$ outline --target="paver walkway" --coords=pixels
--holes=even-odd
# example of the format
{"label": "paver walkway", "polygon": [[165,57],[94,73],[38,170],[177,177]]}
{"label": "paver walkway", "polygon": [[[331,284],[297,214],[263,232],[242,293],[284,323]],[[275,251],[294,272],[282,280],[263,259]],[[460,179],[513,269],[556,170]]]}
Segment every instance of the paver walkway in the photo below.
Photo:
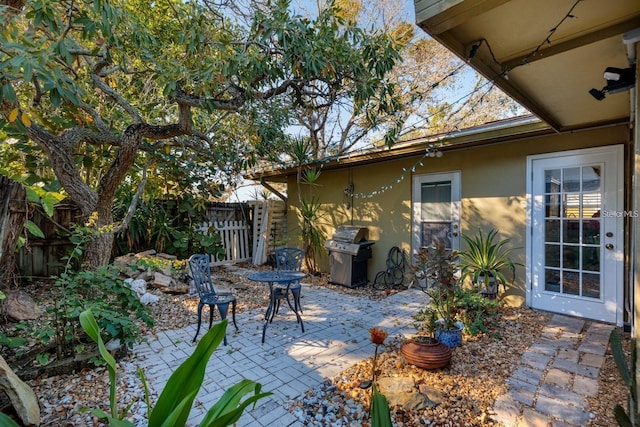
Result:
{"label": "paver walkway", "polygon": [[[507,381],[509,392],[496,400],[494,407],[496,414],[494,418],[509,426],[548,427],[581,426],[594,416],[588,411],[587,398],[598,394],[598,377],[605,358],[609,336],[614,326],[558,315],[554,315],[543,330],[540,339],[529,347],[522,355],[521,364]],[[584,328],[587,324],[591,324],[585,332]]]}
{"label": "paver walkway", "polygon": [[[391,335],[411,335],[415,333],[411,317],[424,306],[425,294],[416,289],[399,293],[378,302],[303,284],[302,305],[305,333],[301,332],[300,326],[286,305],[267,328],[265,344],[261,344],[264,309],[240,314],[236,318],[240,330],[238,334],[228,333],[228,346],[221,345],[214,353],[208,365],[204,381],[189,419],[190,425],[197,425],[206,412],[228,387],[245,378],[260,382],[265,390],[273,391],[274,395],[262,400],[254,410],[245,412],[236,426],[303,426],[285,407],[286,400],[298,396],[363,359],[373,357],[374,347],[370,341],[368,328],[381,326]],[[145,371],[145,375],[155,390],[161,391],[174,369],[191,354],[196,344],[191,343],[196,330],[196,324],[184,328],[159,333],[157,339],[135,347],[136,361]]]}
{"label": "paver walkway", "polygon": [[[284,309],[267,328],[265,345],[260,344],[265,310],[254,311],[238,315],[239,334],[228,333],[228,346],[219,346],[209,362],[204,381],[188,421],[190,425],[197,425],[206,412],[228,387],[245,378],[261,382],[264,390],[274,391],[274,395],[260,401],[258,407],[244,413],[237,426],[299,427],[303,425],[287,410],[286,401],[296,397],[356,363],[373,355],[374,348],[369,339],[369,327],[382,326],[391,336],[415,334],[412,317],[424,305],[425,295],[420,290],[410,289],[380,301],[374,301],[308,285],[303,283],[303,317],[306,333],[302,332],[290,310]],[[555,316],[545,328],[541,339],[524,353],[521,366],[516,369],[509,381],[510,391],[495,402],[496,416],[507,425],[545,426],[553,420],[555,426],[582,425],[589,416],[584,396],[597,392],[597,375],[604,359],[610,326],[593,324],[582,341],[578,336],[584,324],[583,320]],[[153,389],[161,391],[172,372],[191,354],[195,346],[191,341],[195,332],[195,324],[181,329],[159,333],[157,339],[135,347],[137,362],[145,371],[148,380]]]}

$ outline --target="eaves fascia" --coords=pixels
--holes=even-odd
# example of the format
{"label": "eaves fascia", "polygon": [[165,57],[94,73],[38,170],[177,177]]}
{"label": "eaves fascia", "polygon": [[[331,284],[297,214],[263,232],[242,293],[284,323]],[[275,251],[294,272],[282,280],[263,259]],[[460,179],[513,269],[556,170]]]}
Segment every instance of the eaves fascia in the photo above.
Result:
{"label": "eaves fascia", "polygon": [[[521,123],[506,122],[466,129],[446,134],[420,138],[400,143],[391,148],[374,149],[363,152],[347,154],[328,160],[307,163],[302,167],[320,167],[324,170],[334,170],[356,166],[378,163],[424,155],[427,150],[436,146],[439,150],[444,152],[457,149],[483,146],[507,142],[514,142],[524,139],[555,133],[553,129],[547,124],[534,117],[521,120]],[[246,179],[285,182],[287,177],[297,174],[297,167],[275,167],[273,168],[264,168],[245,174]]]}

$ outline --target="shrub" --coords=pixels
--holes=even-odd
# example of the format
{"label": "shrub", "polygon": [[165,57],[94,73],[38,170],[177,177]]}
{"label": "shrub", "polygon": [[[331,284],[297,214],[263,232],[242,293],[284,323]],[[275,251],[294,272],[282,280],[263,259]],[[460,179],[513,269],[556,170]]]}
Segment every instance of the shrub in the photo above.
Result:
{"label": "shrub", "polygon": [[493,322],[497,315],[497,310],[500,305],[499,301],[495,299],[488,299],[479,293],[472,290],[465,290],[461,289],[457,292],[456,303],[458,311],[457,318],[462,321],[465,326],[465,332],[471,335],[476,335],[488,332],[488,326]]}
{"label": "shrub", "polygon": [[[142,339],[137,322],[141,321],[149,327],[153,326],[155,320],[151,317],[149,308],[141,303],[136,293],[119,276],[117,269],[112,265],[98,267],[95,271],[68,271],[60,274],[51,287],[47,296],[52,303],[45,309],[48,316],[45,321],[35,326],[22,322],[17,328],[33,338],[37,344],[41,344],[48,348],[53,347],[57,359],[75,356],[83,351],[86,340],[78,322],[78,316],[83,310],[91,309],[95,314],[98,323],[108,339],[118,339],[123,344],[129,347]],[[41,364],[47,364],[52,356],[49,351],[45,351],[37,356]]]}

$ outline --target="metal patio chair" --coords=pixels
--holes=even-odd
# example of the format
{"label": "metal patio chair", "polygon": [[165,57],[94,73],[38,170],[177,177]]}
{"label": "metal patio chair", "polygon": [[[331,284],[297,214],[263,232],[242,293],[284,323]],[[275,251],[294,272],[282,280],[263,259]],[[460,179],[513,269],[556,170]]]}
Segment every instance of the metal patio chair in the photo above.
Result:
{"label": "metal patio chair", "polygon": [[[292,247],[283,247],[275,250],[275,254],[277,269],[279,271],[301,271],[304,257],[304,251],[300,249]],[[301,283],[299,280],[289,284],[288,288],[293,296],[295,311],[302,313],[300,300],[301,290]],[[276,285],[276,290],[280,289],[280,292],[286,292],[287,287],[284,285]],[[275,313],[278,311],[280,304],[280,300],[286,298],[286,295],[282,295],[282,298],[279,298],[276,306]]]}
{"label": "metal patio chair", "polygon": [[[196,341],[201,325],[201,320],[202,310],[205,305],[209,306],[210,317],[209,328],[211,328],[213,319],[214,307],[217,307],[222,320],[226,319],[229,306],[231,303],[232,311],[232,316],[233,324],[238,332],[238,328],[236,322],[236,297],[230,293],[218,293],[215,291],[211,277],[210,262],[210,256],[206,254],[194,254],[189,259],[189,265],[194,283],[199,296],[198,311],[198,324],[196,334],[193,339],[193,343]],[[227,339],[225,334],[224,341],[224,345],[227,345]]]}

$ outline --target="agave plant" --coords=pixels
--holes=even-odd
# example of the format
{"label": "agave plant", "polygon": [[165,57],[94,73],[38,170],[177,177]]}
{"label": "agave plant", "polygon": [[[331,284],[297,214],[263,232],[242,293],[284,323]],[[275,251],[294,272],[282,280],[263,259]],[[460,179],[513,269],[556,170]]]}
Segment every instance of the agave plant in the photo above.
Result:
{"label": "agave plant", "polygon": [[497,230],[493,229],[485,236],[480,229],[478,234],[472,237],[463,234],[462,237],[467,242],[468,250],[459,253],[462,278],[471,277],[472,282],[477,285],[482,286],[487,293],[495,293],[499,284],[506,286],[507,280],[502,271],[508,268],[512,273],[512,280],[515,280],[515,266],[523,264],[511,261],[510,255],[514,249],[506,246],[510,243],[510,239],[495,240],[498,234]]}

